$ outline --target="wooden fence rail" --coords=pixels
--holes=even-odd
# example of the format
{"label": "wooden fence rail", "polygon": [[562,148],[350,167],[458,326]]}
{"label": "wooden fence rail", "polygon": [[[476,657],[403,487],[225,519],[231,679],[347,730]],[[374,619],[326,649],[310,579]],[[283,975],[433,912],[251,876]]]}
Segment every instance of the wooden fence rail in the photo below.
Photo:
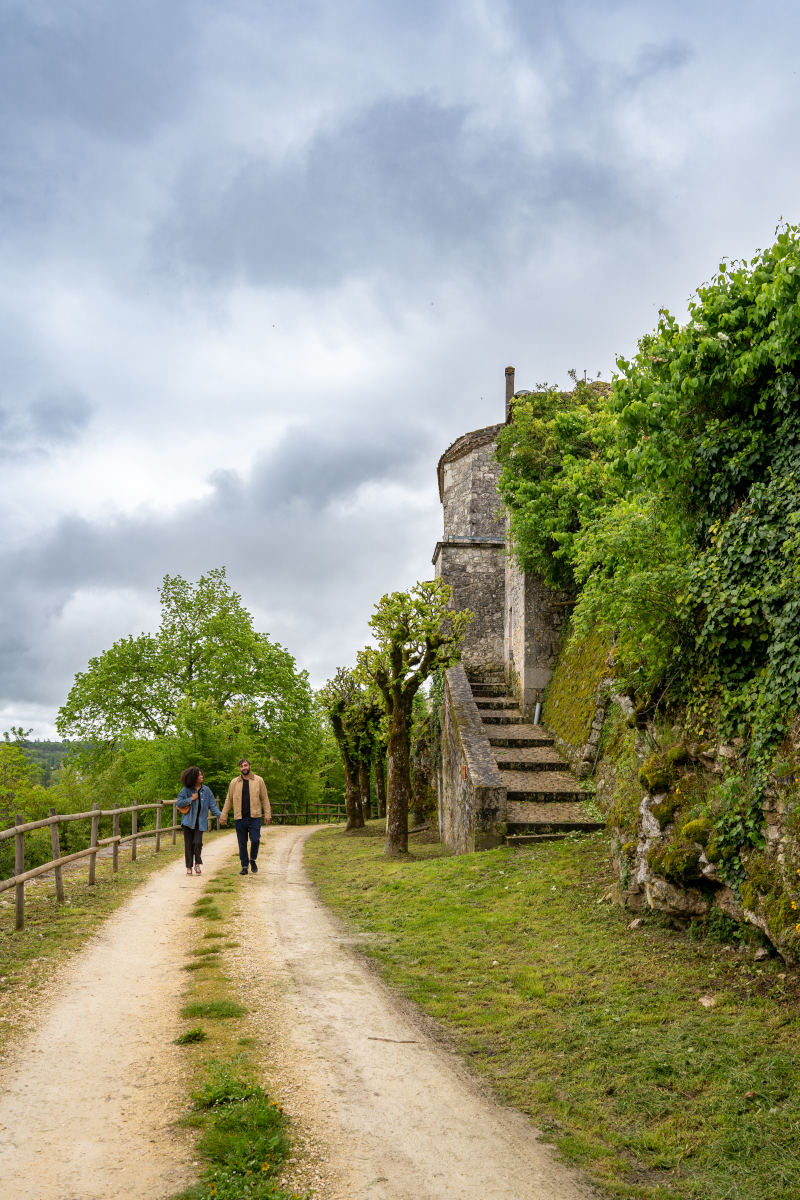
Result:
{"label": "wooden fence rail", "polygon": [[[141,804],[102,810],[97,803],[88,812],[59,814],[52,807],[47,818],[26,822],[23,814],[17,814],[14,827],[0,831],[0,842],[15,838],[15,862],[13,875],[0,881],[0,893],[15,888],[15,929],[24,929],[25,898],[24,891],[26,882],[52,871],[54,875],[58,903],[63,903],[65,899],[62,869],[64,865],[89,857],[88,883],[94,886],[96,878],[96,862],[98,851],[107,846],[112,846],[112,872],[118,872],[120,845],[131,844],[131,859],[136,860],[137,841],[143,838],[155,838],[155,851],[160,852],[162,835],[171,833],[175,845],[180,823],[178,819],[177,804],[172,801],[172,825],[162,826],[162,811],[166,803]],[[314,824],[340,822],[344,806],[338,805],[306,805],[303,812],[272,812],[272,822],[276,824]],[[25,871],[24,837],[27,832],[50,827],[52,860]],[[91,825],[89,846],[67,855],[61,855],[59,825],[78,820],[89,820]],[[138,830],[138,813],[155,809],[156,823],[153,829]],[[99,838],[100,818],[112,819],[112,837]],[[131,814],[131,834],[120,836],[120,815]]]}

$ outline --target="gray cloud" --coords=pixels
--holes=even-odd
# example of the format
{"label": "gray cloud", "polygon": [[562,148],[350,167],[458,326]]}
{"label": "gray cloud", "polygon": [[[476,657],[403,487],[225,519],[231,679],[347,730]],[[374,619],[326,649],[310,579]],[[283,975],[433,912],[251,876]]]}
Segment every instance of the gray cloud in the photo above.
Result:
{"label": "gray cloud", "polygon": [[[0,555],[0,571],[8,582],[0,623],[0,659],[3,663],[1,706],[16,697],[28,704],[60,704],[74,673],[115,638],[140,630],[114,626],[113,614],[106,613],[101,624],[109,643],[97,642],[95,633],[86,629],[76,644],[65,646],[58,632],[73,599],[81,592],[115,593],[132,590],[152,595],[165,572],[195,578],[212,566],[227,564],[233,581],[276,639],[285,641],[313,669],[326,675],[349,656],[355,628],[364,626],[370,605],[378,598],[371,580],[384,577],[398,588],[431,571],[427,564],[433,547],[426,535],[431,513],[393,511],[379,498],[359,504],[360,489],[371,486],[384,489],[393,479],[410,489],[425,481],[433,509],[437,504],[432,448],[415,432],[352,429],[335,434],[292,431],[267,454],[261,456],[247,475],[229,471],[212,475],[212,495],[186,504],[169,516],[147,513],[97,523],[78,516],[63,517],[48,535],[22,548]],[[297,645],[297,629],[302,627],[309,649]],[[51,670],[54,651],[62,671]]]}
{"label": "gray cloud", "polygon": [[62,446],[78,441],[91,422],[92,408],[85,396],[69,388],[44,393],[24,406],[16,407],[0,402],[0,458],[41,453],[57,446]]}
{"label": "gray cloud", "polygon": [[510,131],[485,130],[474,124],[474,112],[467,107],[444,104],[431,95],[386,98],[316,136],[302,152],[276,161],[265,155],[233,161],[210,158],[186,169],[169,215],[154,235],[155,255],[164,264],[214,283],[238,277],[259,285],[317,288],[335,286],[348,276],[390,270],[403,277],[448,266],[460,255],[462,269],[485,268],[501,248],[506,257],[510,228],[527,228],[533,240],[542,242],[567,209],[575,209],[590,223],[635,219],[637,211],[644,215],[651,197],[629,187],[628,171],[620,160],[609,162],[596,149],[580,153],[568,146],[536,154]]}
{"label": "gray cloud", "polygon": [[66,5],[59,0],[7,0],[0,9],[0,117],[41,121],[45,119],[72,123],[105,138],[135,140],[149,136],[168,113],[175,113],[185,100],[193,75],[187,68],[192,62],[194,16],[206,6],[185,0],[137,0],[136,5],[117,0],[84,0]]}

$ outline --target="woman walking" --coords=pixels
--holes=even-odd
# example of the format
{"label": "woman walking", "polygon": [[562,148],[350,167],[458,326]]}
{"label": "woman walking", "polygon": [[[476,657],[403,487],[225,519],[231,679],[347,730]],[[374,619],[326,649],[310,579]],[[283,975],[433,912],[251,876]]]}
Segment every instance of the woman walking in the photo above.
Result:
{"label": "woman walking", "polygon": [[192,766],[185,769],[181,775],[182,788],[176,800],[178,810],[182,815],[181,823],[184,839],[186,872],[188,876],[201,874],[202,854],[202,836],[208,827],[208,817],[209,811],[218,818],[221,814],[210,788],[204,784],[204,774],[198,767]]}

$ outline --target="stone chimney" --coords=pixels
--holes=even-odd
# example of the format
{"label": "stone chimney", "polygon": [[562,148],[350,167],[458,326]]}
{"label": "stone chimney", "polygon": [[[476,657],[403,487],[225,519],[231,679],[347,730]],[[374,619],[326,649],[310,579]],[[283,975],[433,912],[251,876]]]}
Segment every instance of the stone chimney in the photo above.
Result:
{"label": "stone chimney", "polygon": [[505,368],[505,420],[507,425],[511,419],[512,400],[514,395],[515,385],[515,369],[512,365]]}

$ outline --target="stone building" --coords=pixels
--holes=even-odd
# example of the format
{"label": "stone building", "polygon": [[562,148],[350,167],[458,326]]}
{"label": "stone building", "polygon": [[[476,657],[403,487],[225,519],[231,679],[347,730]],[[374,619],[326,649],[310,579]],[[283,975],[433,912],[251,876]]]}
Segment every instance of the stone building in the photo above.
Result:
{"label": "stone building", "polygon": [[[514,393],[514,368],[506,368],[506,421],[461,435],[438,460],[439,491],[444,513],[444,531],[432,557],[436,575],[452,586],[455,608],[469,608],[475,615],[463,642],[461,663],[446,672],[442,718],[442,751],[438,782],[440,835],[456,853],[491,846],[527,830],[585,828],[586,820],[576,809],[580,797],[557,754],[548,748],[553,741],[531,723],[558,656],[565,597],[553,592],[538,576],[521,572],[507,550],[507,519],[497,487],[500,469],[495,457],[496,437],[509,418]],[[514,737],[494,727],[503,722],[518,722]],[[503,751],[500,747],[513,744],[528,746],[522,753]],[[522,769],[509,773],[505,766],[530,769],[533,775],[524,780]]]}
{"label": "stone building", "polygon": [[[517,698],[526,717],[531,717],[551,674],[557,656],[564,610],[564,597],[551,591],[538,576],[522,572],[507,551],[507,520],[497,488],[500,470],[494,454],[497,435],[505,422],[461,435],[441,456],[437,470],[440,496],[444,514],[444,531],[432,557],[436,575],[452,586],[455,606],[472,610],[474,617],[463,644],[462,663],[471,682],[502,681],[509,693]],[[514,367],[506,367],[506,421],[514,395]]]}

